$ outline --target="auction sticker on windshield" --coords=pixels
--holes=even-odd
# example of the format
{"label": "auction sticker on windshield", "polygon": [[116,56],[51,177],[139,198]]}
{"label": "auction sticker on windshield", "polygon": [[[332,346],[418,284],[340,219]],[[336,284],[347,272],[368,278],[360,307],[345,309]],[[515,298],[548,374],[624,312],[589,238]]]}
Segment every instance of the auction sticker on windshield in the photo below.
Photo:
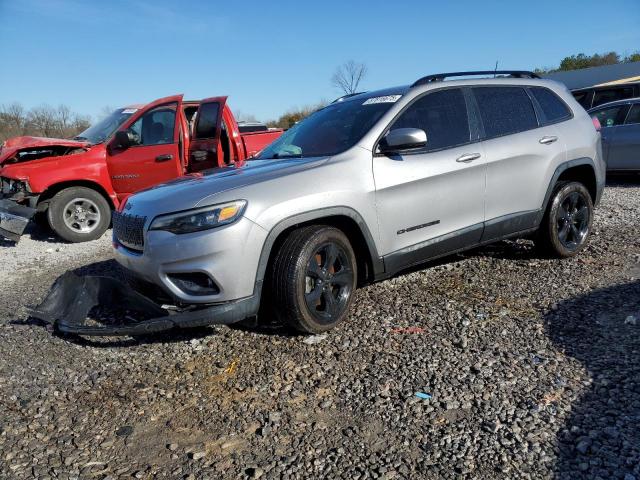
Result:
{"label": "auction sticker on windshield", "polygon": [[135,108],[127,108],[129,109],[124,109],[122,112],[122,114],[132,114],[136,112],[138,110]]}
{"label": "auction sticker on windshield", "polygon": [[370,98],[363,102],[363,105],[377,104],[382,103],[394,103],[403,95],[388,95],[386,96],[374,97]]}

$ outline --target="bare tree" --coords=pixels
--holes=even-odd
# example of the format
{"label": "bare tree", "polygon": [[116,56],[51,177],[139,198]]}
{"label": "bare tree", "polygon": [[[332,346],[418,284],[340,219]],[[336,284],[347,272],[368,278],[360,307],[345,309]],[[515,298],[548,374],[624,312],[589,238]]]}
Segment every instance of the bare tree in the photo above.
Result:
{"label": "bare tree", "polygon": [[256,116],[252,114],[243,112],[244,111],[239,110],[235,110],[234,115],[237,120],[243,122],[241,121],[248,122],[256,122],[258,121]]}
{"label": "bare tree", "polygon": [[26,124],[26,113],[23,106],[17,102],[7,105],[0,106],[0,137],[0,141],[10,137],[22,135],[25,130]]}
{"label": "bare tree", "polygon": [[27,112],[20,103],[14,103],[0,106],[0,143],[7,139],[18,136],[27,135],[67,138],[73,137],[90,126],[90,117],[74,113],[64,104],[56,108],[46,105],[36,107]]}
{"label": "bare tree", "polygon": [[331,79],[332,85],[343,92],[346,95],[356,93],[359,85],[367,73],[367,66],[363,63],[358,63],[352,60],[350,60],[337,68]]}
{"label": "bare tree", "polygon": [[58,134],[57,122],[55,109],[48,105],[40,105],[42,106],[35,107],[31,109],[27,117],[27,127],[31,134],[33,135],[45,137],[53,137]]}

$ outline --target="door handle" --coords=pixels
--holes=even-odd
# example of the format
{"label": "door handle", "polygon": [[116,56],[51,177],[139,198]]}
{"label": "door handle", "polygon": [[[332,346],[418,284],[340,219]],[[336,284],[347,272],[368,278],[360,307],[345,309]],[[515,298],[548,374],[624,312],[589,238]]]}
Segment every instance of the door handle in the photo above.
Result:
{"label": "door handle", "polygon": [[558,140],[558,137],[556,136],[543,136],[539,141],[540,144],[543,144],[548,145],[553,143]]}
{"label": "door handle", "polygon": [[168,161],[173,159],[173,155],[169,154],[164,154],[166,155],[160,155],[155,158],[156,162],[161,162]]}
{"label": "door handle", "polygon": [[473,161],[481,157],[481,153],[470,153],[468,154],[464,154],[456,159],[456,162],[461,163],[468,163]]}

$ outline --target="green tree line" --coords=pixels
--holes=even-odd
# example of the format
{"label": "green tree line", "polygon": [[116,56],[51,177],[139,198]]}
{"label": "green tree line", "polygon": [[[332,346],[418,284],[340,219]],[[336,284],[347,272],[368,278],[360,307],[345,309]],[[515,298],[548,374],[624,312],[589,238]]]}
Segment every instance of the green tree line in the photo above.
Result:
{"label": "green tree line", "polygon": [[555,72],[577,70],[591,67],[595,67],[623,63],[627,63],[640,61],[640,50],[628,55],[623,56],[613,51],[604,53],[597,53],[589,55],[582,53],[569,56],[562,59],[558,68],[540,68],[536,69],[536,73],[551,73]]}

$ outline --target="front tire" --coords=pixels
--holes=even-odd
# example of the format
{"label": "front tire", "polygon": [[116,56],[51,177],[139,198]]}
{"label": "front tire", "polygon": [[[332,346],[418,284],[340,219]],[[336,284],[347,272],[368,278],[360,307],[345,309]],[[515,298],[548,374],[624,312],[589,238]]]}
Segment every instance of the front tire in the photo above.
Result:
{"label": "front tire", "polygon": [[331,329],[346,317],[356,288],[357,270],[355,255],[348,239],[342,231],[333,227],[318,225],[313,225],[293,231],[285,241],[276,255],[270,275],[270,285],[274,301],[273,309],[278,319],[288,324],[297,330],[306,333],[320,333]]}
{"label": "front tire", "polygon": [[84,187],[71,187],[60,191],[51,199],[47,213],[47,218],[50,226],[57,235],[68,242],[76,243],[94,240],[101,237],[110,225],[111,208],[105,198],[98,192],[92,189]]}
{"label": "front tire", "polygon": [[594,212],[593,202],[589,193],[585,186],[578,182],[567,182],[556,185],[543,220],[538,236],[538,240],[545,251],[555,257],[565,258],[574,256],[587,245],[591,231]]}

